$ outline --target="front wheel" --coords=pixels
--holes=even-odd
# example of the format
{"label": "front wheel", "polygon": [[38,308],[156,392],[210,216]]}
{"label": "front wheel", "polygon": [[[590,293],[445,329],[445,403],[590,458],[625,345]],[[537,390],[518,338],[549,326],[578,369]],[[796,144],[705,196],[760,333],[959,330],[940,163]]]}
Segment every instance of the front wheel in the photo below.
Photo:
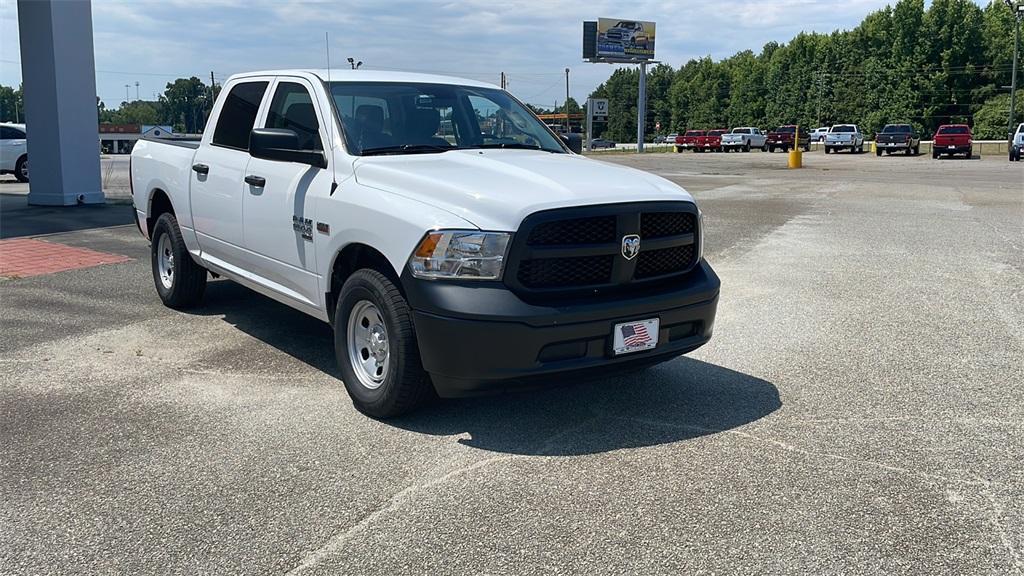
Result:
{"label": "front wheel", "polygon": [[388,418],[408,412],[422,405],[433,396],[433,388],[429,377],[422,367],[410,309],[402,294],[390,279],[376,270],[360,269],[351,275],[341,289],[335,314],[335,352],[345,386],[356,408],[363,413],[376,418]]}
{"label": "front wheel", "polygon": [[207,270],[195,263],[188,251],[174,215],[170,213],[164,213],[158,218],[153,230],[151,245],[151,265],[156,289],[160,298],[167,307],[178,309],[185,309],[197,305],[202,299],[207,283]]}
{"label": "front wheel", "polygon": [[17,160],[14,173],[16,179],[20,182],[25,183],[29,182],[29,176],[27,155],[24,155]]}

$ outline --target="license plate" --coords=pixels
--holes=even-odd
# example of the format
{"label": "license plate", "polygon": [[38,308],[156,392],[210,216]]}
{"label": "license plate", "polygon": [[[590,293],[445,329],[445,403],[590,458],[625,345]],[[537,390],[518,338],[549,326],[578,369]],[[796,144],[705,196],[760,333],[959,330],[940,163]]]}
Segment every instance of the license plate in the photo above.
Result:
{"label": "license plate", "polygon": [[710,144],[706,144],[703,146],[707,147],[710,147]]}
{"label": "license plate", "polygon": [[613,351],[615,355],[620,355],[652,349],[658,345],[660,318],[651,319],[615,324],[613,331]]}
{"label": "license plate", "polygon": [[954,149],[957,147],[953,145],[950,145],[949,147],[948,145],[948,149]]}

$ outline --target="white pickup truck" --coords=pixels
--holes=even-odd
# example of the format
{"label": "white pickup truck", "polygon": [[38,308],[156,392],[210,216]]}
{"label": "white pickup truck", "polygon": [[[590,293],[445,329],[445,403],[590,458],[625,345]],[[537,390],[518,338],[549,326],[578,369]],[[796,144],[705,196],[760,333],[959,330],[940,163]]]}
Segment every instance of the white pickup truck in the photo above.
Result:
{"label": "white pickup truck", "polygon": [[702,216],[690,195],[678,186],[652,174],[575,155],[519,101],[493,85],[450,77],[395,72],[290,70],[239,74],[226,81],[201,140],[194,142],[142,140],[133,148],[130,169],[137,224],[150,242],[156,291],[167,306],[182,309],[199,305],[209,274],[225,277],[333,325],[340,375],[357,409],[374,417],[388,417],[413,409],[434,396],[459,396],[518,386],[532,387],[573,376],[639,367],[667,360],[702,346],[712,335],[720,281],[703,257]]}
{"label": "white pickup truck", "polygon": [[824,150],[826,154],[839,151],[843,149],[848,149],[852,153],[864,153],[864,135],[856,124],[838,124],[831,127],[825,139]]}
{"label": "white pickup truck", "polygon": [[736,150],[741,150],[748,153],[753,148],[761,149],[763,151],[767,151],[767,137],[759,128],[753,127],[737,127],[722,136],[721,144],[724,151],[729,152]]}

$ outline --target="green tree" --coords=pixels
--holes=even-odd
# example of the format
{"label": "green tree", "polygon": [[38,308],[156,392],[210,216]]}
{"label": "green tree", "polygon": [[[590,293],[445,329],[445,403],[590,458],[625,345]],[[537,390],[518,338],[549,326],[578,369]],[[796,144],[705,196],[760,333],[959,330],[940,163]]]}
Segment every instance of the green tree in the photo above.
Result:
{"label": "green tree", "polygon": [[210,100],[210,91],[197,76],[186,79],[181,78],[167,84],[166,90],[159,100],[164,112],[164,122],[174,125],[176,130],[179,129],[191,133],[199,132],[203,127]]}
{"label": "green tree", "polygon": [[0,85],[0,121],[4,122],[25,123],[25,116],[22,90],[20,86],[16,89],[12,87]]}

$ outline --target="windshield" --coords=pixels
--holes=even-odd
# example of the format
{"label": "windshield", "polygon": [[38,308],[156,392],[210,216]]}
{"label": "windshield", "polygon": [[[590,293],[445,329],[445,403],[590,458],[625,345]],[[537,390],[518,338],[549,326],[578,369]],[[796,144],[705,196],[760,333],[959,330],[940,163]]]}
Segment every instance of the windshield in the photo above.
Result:
{"label": "windshield", "polygon": [[938,134],[967,134],[970,132],[966,126],[944,126],[946,127],[940,127]]}
{"label": "windshield", "polygon": [[566,152],[557,138],[527,109],[505,92],[497,89],[438,84],[393,82],[332,82],[329,88],[343,126],[348,150],[355,155],[442,152],[454,149],[481,148],[527,148],[559,153]]}
{"label": "windshield", "polygon": [[831,130],[832,133],[851,133],[855,132],[854,126],[846,125],[841,125],[837,126],[834,126]]}
{"label": "windshield", "polygon": [[910,125],[888,125],[883,128],[883,133],[906,133],[912,131]]}

